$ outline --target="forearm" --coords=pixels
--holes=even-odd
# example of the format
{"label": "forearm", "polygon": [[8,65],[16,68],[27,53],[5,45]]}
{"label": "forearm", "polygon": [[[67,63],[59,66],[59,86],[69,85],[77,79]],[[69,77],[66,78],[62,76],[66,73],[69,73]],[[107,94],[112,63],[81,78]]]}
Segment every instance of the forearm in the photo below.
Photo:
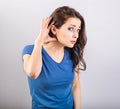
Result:
{"label": "forearm", "polygon": [[77,85],[73,87],[73,95],[74,105],[74,109],[81,109],[81,95],[80,88],[80,84],[77,84]]}

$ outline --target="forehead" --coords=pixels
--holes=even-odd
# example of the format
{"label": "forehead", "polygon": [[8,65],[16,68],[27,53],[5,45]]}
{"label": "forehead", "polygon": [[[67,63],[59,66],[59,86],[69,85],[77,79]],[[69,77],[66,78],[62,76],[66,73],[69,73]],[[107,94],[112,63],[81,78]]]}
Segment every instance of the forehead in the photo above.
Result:
{"label": "forehead", "polygon": [[76,27],[80,27],[81,23],[80,19],[76,18],[68,18],[64,25],[68,25],[67,26],[71,25],[75,25]]}

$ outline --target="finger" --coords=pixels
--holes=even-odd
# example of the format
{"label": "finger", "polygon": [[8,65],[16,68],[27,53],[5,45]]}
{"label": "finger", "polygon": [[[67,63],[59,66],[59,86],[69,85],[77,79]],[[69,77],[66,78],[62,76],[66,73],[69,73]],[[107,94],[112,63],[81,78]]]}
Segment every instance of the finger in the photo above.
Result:
{"label": "finger", "polygon": [[47,17],[45,18],[43,18],[41,24],[42,27],[46,27],[47,28],[49,22],[49,18]]}
{"label": "finger", "polygon": [[49,17],[48,26],[49,27],[51,25],[53,25],[53,17]]}
{"label": "finger", "polygon": [[51,18],[52,17],[47,17],[44,19],[44,23],[47,27],[47,29],[50,22]]}
{"label": "finger", "polygon": [[50,30],[52,26],[53,25],[49,25],[47,28]]}

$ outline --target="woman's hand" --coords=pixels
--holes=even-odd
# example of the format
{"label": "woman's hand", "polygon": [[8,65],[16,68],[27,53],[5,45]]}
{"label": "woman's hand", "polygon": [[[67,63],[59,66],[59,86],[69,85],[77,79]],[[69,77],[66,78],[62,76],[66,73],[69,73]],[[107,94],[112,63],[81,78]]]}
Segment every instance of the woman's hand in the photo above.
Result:
{"label": "woman's hand", "polygon": [[56,41],[56,38],[52,38],[49,36],[49,32],[51,27],[51,25],[48,26],[49,23],[51,19],[52,18],[48,17],[43,19],[42,19],[40,32],[36,40],[35,39],[35,44],[38,44],[43,45],[45,43],[52,41]]}

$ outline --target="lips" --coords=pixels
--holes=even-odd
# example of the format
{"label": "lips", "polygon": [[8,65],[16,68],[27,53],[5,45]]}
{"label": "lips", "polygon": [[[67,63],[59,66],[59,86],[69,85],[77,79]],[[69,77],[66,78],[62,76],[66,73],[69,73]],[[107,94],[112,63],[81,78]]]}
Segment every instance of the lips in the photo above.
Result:
{"label": "lips", "polygon": [[73,44],[75,44],[77,42],[73,40],[74,41],[69,41]]}

